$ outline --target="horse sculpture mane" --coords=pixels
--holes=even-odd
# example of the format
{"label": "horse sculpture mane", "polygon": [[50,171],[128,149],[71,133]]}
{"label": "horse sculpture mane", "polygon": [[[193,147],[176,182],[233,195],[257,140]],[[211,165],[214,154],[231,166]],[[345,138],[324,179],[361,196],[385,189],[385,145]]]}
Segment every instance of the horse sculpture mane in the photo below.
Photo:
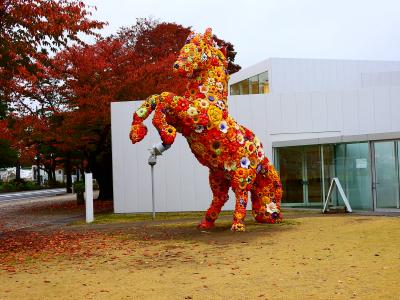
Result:
{"label": "horse sculpture mane", "polygon": [[228,94],[227,90],[229,76],[227,70],[227,62],[224,52],[214,43],[211,29],[207,29],[203,35],[191,33],[180,53],[178,59],[173,66],[175,71],[179,74],[188,78],[189,82],[184,96],[180,96],[167,92],[151,96],[144,101],[138,110],[134,113],[130,136],[133,144],[142,140],[148,131],[143,122],[154,111],[153,123],[158,131],[164,145],[168,146],[173,143],[177,132],[181,133],[187,140],[192,151],[200,163],[208,167],[210,171],[209,178],[210,185],[213,195],[212,203],[198,227],[202,229],[208,229],[213,227],[222,207],[228,199],[228,191],[231,186],[236,198],[236,203],[231,230],[244,231],[244,221],[249,190],[251,192],[252,210],[253,215],[258,222],[265,223],[273,223],[281,221],[280,203],[282,195],[282,189],[278,173],[265,157],[263,147],[260,141],[250,130],[240,125],[229,115],[227,99]]}

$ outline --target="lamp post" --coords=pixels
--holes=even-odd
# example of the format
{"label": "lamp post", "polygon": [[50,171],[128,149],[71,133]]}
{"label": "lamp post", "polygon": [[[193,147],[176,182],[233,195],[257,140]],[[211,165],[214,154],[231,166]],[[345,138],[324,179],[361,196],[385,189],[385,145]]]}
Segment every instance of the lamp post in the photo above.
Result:
{"label": "lamp post", "polygon": [[154,180],[154,166],[156,165],[157,161],[157,156],[162,155],[163,152],[170,148],[170,145],[166,145],[161,142],[157,144],[153,145],[153,147],[149,149],[150,155],[148,159],[148,164],[150,165],[151,169],[151,183],[152,203],[152,215],[153,221],[155,218],[155,201]]}

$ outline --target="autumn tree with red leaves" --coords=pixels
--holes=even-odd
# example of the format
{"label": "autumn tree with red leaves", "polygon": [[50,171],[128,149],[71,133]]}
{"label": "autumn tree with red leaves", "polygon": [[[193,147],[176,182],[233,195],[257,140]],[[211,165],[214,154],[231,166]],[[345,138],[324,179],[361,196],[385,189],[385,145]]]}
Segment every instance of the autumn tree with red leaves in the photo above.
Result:
{"label": "autumn tree with red leaves", "polygon": [[1,101],[18,101],[21,97],[26,96],[26,91],[30,94],[35,91],[29,91],[31,84],[39,78],[47,77],[44,68],[50,64],[50,54],[68,46],[72,42],[83,44],[77,34],[81,33],[99,36],[93,30],[103,28],[105,23],[90,20],[91,13],[82,1],[70,0],[1,0],[0,5],[0,93]]}
{"label": "autumn tree with red leaves", "polygon": [[[70,171],[73,164],[80,168],[84,167],[92,171],[100,186],[100,199],[112,199],[111,138],[110,102],[114,101],[141,100],[152,94],[168,91],[183,94],[187,83],[172,72],[172,66],[191,29],[174,23],[162,23],[149,19],[138,19],[134,26],[122,28],[118,33],[106,38],[98,38],[95,44],[89,45],[82,43],[78,36],[79,32],[96,35],[93,30],[101,28],[105,23],[90,20],[88,8],[80,1],[70,0],[39,0],[35,1],[5,0],[0,8],[0,70],[1,100],[6,102],[13,111],[9,115],[9,128],[13,134],[15,147],[39,159],[52,170],[54,163],[49,157],[61,157],[63,166]],[[235,53],[232,45],[215,37],[219,44],[227,49],[231,74],[241,68],[234,64]],[[62,49],[52,59],[51,54]],[[19,141],[23,141],[22,145],[17,145]]]}
{"label": "autumn tree with red leaves", "polygon": [[[32,156],[30,149],[47,147],[45,143],[51,133],[47,130],[35,131],[37,134],[35,140],[28,133],[29,139],[25,139],[27,128],[38,128],[37,124],[44,124],[57,110],[57,95],[48,93],[50,88],[53,92],[54,84],[51,71],[52,54],[73,44],[84,44],[78,35],[83,34],[99,36],[94,30],[103,28],[105,23],[89,19],[91,15],[90,7],[86,6],[83,1],[71,0],[2,0],[0,4],[0,102],[7,120],[3,120],[1,126],[3,137],[0,137],[0,144],[11,146],[18,154],[17,167]],[[10,164],[10,159],[5,163]]]}

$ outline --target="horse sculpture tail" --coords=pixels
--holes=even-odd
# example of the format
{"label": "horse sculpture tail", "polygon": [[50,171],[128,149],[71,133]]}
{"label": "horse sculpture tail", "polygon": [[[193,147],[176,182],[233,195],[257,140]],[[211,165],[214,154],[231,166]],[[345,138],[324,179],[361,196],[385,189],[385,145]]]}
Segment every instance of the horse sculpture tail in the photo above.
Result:
{"label": "horse sculpture tail", "polygon": [[132,124],[130,132],[130,138],[133,144],[139,142],[146,136],[147,132],[147,127],[143,123],[156,107],[158,101],[159,95],[155,95],[148,97],[134,113],[133,118]]}

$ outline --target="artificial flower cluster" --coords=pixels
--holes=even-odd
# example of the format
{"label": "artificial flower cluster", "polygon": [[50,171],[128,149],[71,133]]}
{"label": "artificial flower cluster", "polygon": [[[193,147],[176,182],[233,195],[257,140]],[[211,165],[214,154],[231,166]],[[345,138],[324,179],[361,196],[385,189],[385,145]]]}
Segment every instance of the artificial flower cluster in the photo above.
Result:
{"label": "artificial flower cluster", "polygon": [[133,143],[139,142],[147,134],[147,129],[142,123],[154,109],[153,124],[157,129],[164,144],[169,145],[173,143],[177,132],[181,133],[187,140],[192,151],[199,161],[210,169],[210,186],[213,193],[212,203],[199,227],[204,228],[212,228],[222,207],[228,199],[228,191],[231,187],[236,197],[236,202],[232,230],[239,231],[244,230],[244,221],[248,196],[251,191],[252,209],[253,215],[258,222],[265,222],[272,223],[279,222],[282,218],[280,211],[280,202],[282,195],[282,189],[278,173],[265,156],[261,142],[250,130],[240,125],[229,115],[227,101],[227,84],[229,77],[227,70],[227,62],[224,51],[213,42],[211,29],[207,29],[204,35],[196,34],[191,34],[174,65],[174,70],[189,79],[186,93],[182,97],[167,92],[149,97],[134,114],[130,136]]}

